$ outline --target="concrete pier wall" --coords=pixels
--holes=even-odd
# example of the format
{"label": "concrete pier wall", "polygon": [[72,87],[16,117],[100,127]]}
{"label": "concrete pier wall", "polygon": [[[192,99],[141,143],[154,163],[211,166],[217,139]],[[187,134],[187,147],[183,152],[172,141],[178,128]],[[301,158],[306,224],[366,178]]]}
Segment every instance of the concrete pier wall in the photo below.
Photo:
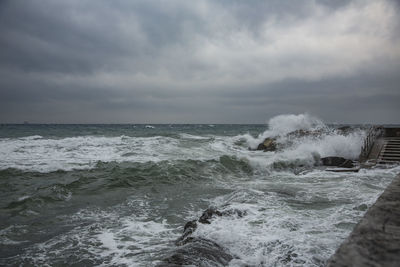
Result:
{"label": "concrete pier wall", "polygon": [[398,175],[386,189],[376,202],[367,212],[363,218],[356,226],[348,238],[339,248],[333,256],[328,260],[327,267],[360,266],[391,266],[396,267],[400,266],[400,175]]}

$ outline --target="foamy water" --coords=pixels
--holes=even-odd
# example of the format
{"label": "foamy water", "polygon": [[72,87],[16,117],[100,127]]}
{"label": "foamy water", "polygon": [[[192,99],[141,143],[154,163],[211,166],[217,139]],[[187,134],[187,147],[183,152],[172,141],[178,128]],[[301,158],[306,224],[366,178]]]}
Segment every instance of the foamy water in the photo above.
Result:
{"label": "foamy water", "polygon": [[[36,131],[33,135],[0,138],[1,215],[0,244],[2,251],[0,265],[56,265],[73,264],[91,266],[156,266],[178,249],[174,242],[181,234],[185,223],[198,218],[207,207],[215,207],[221,211],[240,211],[241,216],[234,212],[229,215],[211,218],[211,224],[200,224],[192,235],[216,242],[234,257],[229,266],[322,266],[384,189],[400,170],[398,166],[382,169],[364,169],[357,173],[335,173],[324,171],[319,165],[319,158],[329,156],[339,156],[351,159],[358,159],[365,131],[357,128],[345,133],[325,124],[319,119],[306,114],[277,116],[269,121],[269,127],[203,125],[199,126],[165,126],[153,125],[106,129],[102,126],[94,129],[100,134],[57,134],[49,136],[40,129],[29,129],[29,133]],[[276,152],[249,151],[268,137],[276,138],[279,147]],[[319,133],[296,136],[287,134],[297,130]],[[58,133],[68,131],[60,126]]]}
{"label": "foamy water", "polygon": [[[352,159],[356,159],[359,155],[365,132],[360,130],[347,135],[342,135],[330,129],[316,118],[302,114],[300,115],[282,115],[269,120],[270,128],[255,138],[248,134],[227,137],[215,135],[199,136],[183,133],[174,138],[162,136],[140,137],[121,136],[117,137],[91,136],[81,136],[57,139],[45,138],[39,135],[16,138],[0,138],[0,169],[13,168],[44,172],[52,171],[94,168],[99,161],[104,162],[157,162],[165,160],[185,160],[189,159],[202,160],[216,159],[224,155],[234,156],[247,159],[252,162],[263,162],[263,165],[270,165],[274,162],[299,160],[313,164],[316,158],[330,156],[339,156]],[[278,137],[277,142],[284,145],[291,142],[285,149],[276,153],[258,153],[249,152],[248,148],[254,148],[267,137]],[[295,139],[285,136],[289,133],[298,130],[314,130],[327,129],[321,136],[307,136]],[[240,141],[246,142],[239,145]]]}

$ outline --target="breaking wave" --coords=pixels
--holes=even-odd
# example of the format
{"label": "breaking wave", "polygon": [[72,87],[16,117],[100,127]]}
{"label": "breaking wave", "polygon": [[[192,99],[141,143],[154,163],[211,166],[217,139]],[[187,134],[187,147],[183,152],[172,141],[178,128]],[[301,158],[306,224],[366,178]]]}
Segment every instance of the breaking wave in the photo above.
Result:
{"label": "breaking wave", "polygon": [[[94,168],[98,162],[157,162],[169,160],[211,160],[226,156],[235,157],[248,160],[255,167],[270,168],[274,166],[295,165],[302,165],[313,166],[321,157],[332,156],[338,156],[353,159],[358,157],[365,132],[360,129],[353,129],[349,132],[344,133],[326,125],[319,119],[307,114],[298,115],[280,115],[270,119],[267,130],[255,137],[249,134],[244,134],[233,136],[211,135],[212,134],[200,135],[183,133],[173,136],[163,136],[133,137],[124,135],[115,137],[97,136],[81,136],[62,138],[44,138],[39,135],[16,138],[0,138],[0,169],[13,168],[30,171],[49,172],[59,170],[87,169]],[[249,151],[249,147],[253,149],[267,137],[275,138],[279,147],[278,151],[265,153]]]}
{"label": "breaking wave", "polygon": [[342,157],[354,160],[358,159],[365,134],[365,130],[360,128],[354,128],[346,127],[346,130],[341,130],[334,127],[330,127],[317,118],[306,114],[301,114],[297,115],[280,115],[270,119],[268,129],[256,137],[246,134],[242,136],[250,148],[254,149],[267,138],[273,138],[278,146],[277,152],[272,152],[260,153],[248,158],[259,165],[265,166],[290,165],[302,165],[313,166],[318,163],[319,159],[323,157],[334,156]]}
{"label": "breaking wave", "polygon": [[[203,266],[220,266],[219,261],[213,261],[213,256],[221,250],[232,256],[228,266],[322,266],[349,233],[354,225],[398,172],[400,166],[384,169],[362,169],[357,173],[329,173],[317,165],[321,157],[338,156],[351,159],[357,159],[365,133],[362,128],[331,126],[308,114],[295,115],[281,115],[271,119],[268,126],[244,126],[238,130],[237,126],[183,126],[165,127],[159,124],[154,128],[142,126],[140,136],[129,136],[129,130],[137,128],[112,129],[113,136],[96,136],[93,131],[104,133],[104,129],[93,126],[90,134],[71,136],[66,134],[51,136],[38,130],[36,135],[0,139],[0,218],[0,265],[61,265],[70,264],[90,266],[157,266],[177,254]],[[224,215],[211,217],[207,223],[199,223],[189,237],[202,242],[186,250],[174,242],[181,237],[185,224],[199,218],[203,211],[213,206]],[[272,138],[276,144],[276,150],[267,152],[253,150],[266,138]],[[203,255],[216,248],[205,261],[201,261]],[[61,133],[65,128],[55,126]]]}

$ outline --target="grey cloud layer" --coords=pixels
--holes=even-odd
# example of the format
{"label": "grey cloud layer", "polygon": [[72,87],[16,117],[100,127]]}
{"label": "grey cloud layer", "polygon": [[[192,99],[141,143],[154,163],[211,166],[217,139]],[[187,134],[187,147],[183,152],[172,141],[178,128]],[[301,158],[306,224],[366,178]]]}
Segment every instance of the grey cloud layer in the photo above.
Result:
{"label": "grey cloud layer", "polygon": [[312,0],[290,1],[241,1],[237,0],[201,1],[76,1],[21,1],[0,1],[0,122],[20,122],[26,120],[37,122],[106,122],[113,123],[122,122],[177,123],[181,122],[240,123],[265,122],[269,117],[282,113],[310,112],[329,121],[399,123],[400,99],[399,81],[400,67],[400,25],[399,6],[396,1],[316,1]]}

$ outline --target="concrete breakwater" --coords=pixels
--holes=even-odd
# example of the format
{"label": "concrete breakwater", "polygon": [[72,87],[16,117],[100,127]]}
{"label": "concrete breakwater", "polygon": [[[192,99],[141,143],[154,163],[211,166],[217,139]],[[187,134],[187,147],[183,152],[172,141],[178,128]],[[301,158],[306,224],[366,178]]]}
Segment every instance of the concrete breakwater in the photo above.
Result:
{"label": "concrete breakwater", "polygon": [[348,238],[339,248],[333,256],[328,260],[327,267],[358,266],[399,266],[400,262],[400,175],[398,175],[386,189],[376,202],[367,212],[363,218],[356,226],[351,234]]}

